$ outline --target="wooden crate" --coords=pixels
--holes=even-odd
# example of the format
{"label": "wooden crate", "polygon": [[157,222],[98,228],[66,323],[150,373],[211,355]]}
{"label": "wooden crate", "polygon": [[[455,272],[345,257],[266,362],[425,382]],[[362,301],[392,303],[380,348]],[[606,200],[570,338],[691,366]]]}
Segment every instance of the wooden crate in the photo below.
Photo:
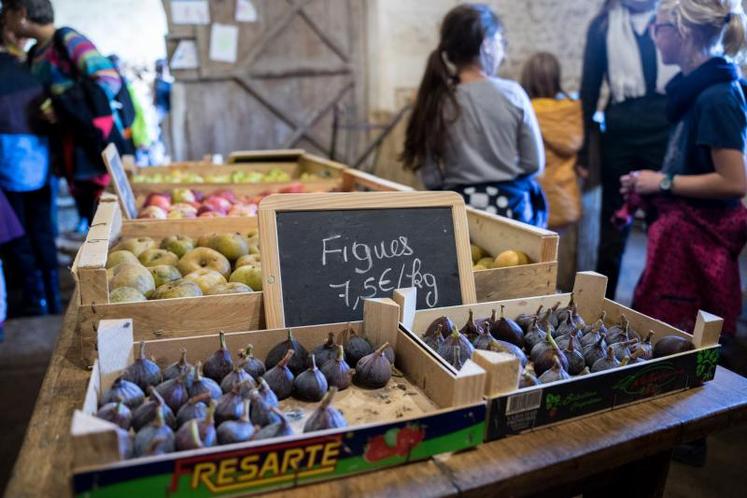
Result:
{"label": "wooden crate", "polygon": [[[291,182],[229,183],[155,183],[133,182],[131,177],[131,184],[140,207],[148,194],[156,192],[169,192],[176,188],[186,188],[203,192],[207,195],[218,190],[229,188],[238,195],[247,196],[254,196],[264,192],[276,192],[294,182],[301,181],[308,192],[326,192],[340,188],[341,176],[346,167],[342,164],[307,153],[299,149],[273,151],[241,151],[232,153],[228,159],[228,164],[216,165],[206,162],[181,162],[165,166],[142,168],[133,173],[147,175],[158,173],[179,172],[195,173],[204,177],[210,174],[229,174],[239,171],[251,170],[261,172],[277,169],[287,172],[291,178]],[[302,173],[311,173],[319,176],[314,180],[300,180]]]}
{"label": "wooden crate", "polygon": [[[488,371],[485,396],[488,401],[488,441],[540,427],[623,406],[636,402],[698,386],[714,377],[719,354],[719,337],[723,320],[700,310],[693,334],[680,330],[605,298],[607,277],[591,272],[577,273],[573,295],[579,313],[588,324],[594,321],[605,311],[609,323],[617,323],[622,313],[628,319],[632,328],[642,333],[654,331],[654,344],[666,336],[674,335],[689,339],[695,346],[694,350],[613,369],[574,377],[568,380],[518,389],[519,365],[510,355],[476,351],[473,360]],[[449,316],[459,328],[467,321],[469,311],[473,310],[475,318],[488,317],[493,309],[505,306],[505,314],[512,318],[522,313],[534,313],[540,304],[546,308],[558,303],[566,307],[572,294],[557,294],[417,311],[412,304],[414,288],[396,292],[395,299],[402,308],[402,326],[422,348],[432,351],[420,338],[432,321],[441,316]],[[454,368],[447,366],[455,374]]]}
{"label": "wooden crate", "polygon": [[[91,494],[100,497],[132,495],[211,496],[231,492],[242,496],[394,466],[427,458],[438,453],[458,451],[478,445],[484,438],[486,408],[482,396],[485,373],[475,364],[470,375],[456,379],[398,328],[399,307],[388,298],[367,301],[363,321],[351,324],[378,346],[387,340],[395,349],[397,367],[405,375],[393,377],[385,388],[373,390],[351,387],[338,393],[334,405],[345,414],[349,427],[302,434],[303,419],[291,423],[298,435],[120,461],[115,425],[94,417],[99,397],[133,358],[133,326],[131,320],[103,321],[99,328],[99,356],[90,379],[84,406],[74,415],[71,429],[74,449],[73,486],[76,497]],[[145,348],[163,366],[177,360],[183,346],[194,359],[207,357],[217,346],[217,335],[148,341]],[[263,358],[272,346],[286,338],[287,329],[225,334],[229,349],[234,351],[251,342],[258,357]],[[341,324],[294,328],[294,335],[309,351],[325,340],[329,332],[338,333],[346,327]],[[282,410],[301,409],[306,417],[317,405],[288,399],[281,402]],[[291,454],[309,456],[295,459],[293,465],[280,464]],[[265,470],[249,475],[247,466],[253,462]],[[316,459],[308,455],[312,451],[319,453]],[[444,393],[459,393],[455,398]],[[421,372],[419,376],[409,374],[413,371]]]}
{"label": "wooden crate", "polygon": [[108,250],[122,237],[148,236],[157,240],[175,234],[181,234],[196,238],[201,235],[213,233],[246,232],[257,228],[256,217],[239,217],[168,220],[122,220],[121,210],[115,196],[105,196],[100,203],[86,239],[76,257],[72,270],[79,290],[78,317],[82,345],[83,361],[91,365],[95,352],[96,327],[101,319],[131,318],[136,326],[138,340],[162,337],[175,337],[221,331],[255,330],[264,327],[262,292],[180,298],[128,303],[110,303],[106,269]]}

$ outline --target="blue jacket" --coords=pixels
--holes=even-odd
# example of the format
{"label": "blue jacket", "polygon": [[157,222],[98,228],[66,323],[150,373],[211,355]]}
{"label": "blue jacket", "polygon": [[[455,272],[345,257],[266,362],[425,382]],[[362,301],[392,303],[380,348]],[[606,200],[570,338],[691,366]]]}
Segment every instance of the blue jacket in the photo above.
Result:
{"label": "blue jacket", "polygon": [[46,97],[42,85],[36,81],[25,66],[8,53],[0,51],[0,188],[9,191],[22,192],[36,190],[42,188],[48,180],[50,163],[48,137],[43,134],[44,125],[41,119],[41,105]]}

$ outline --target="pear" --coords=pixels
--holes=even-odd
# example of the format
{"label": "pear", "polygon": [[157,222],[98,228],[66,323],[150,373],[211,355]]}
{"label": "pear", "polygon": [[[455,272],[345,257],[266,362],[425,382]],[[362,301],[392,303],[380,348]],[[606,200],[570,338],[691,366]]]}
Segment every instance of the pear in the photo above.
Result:
{"label": "pear", "polygon": [[114,275],[110,282],[110,289],[113,290],[122,287],[129,287],[137,290],[142,293],[145,297],[150,297],[155,289],[155,282],[153,277],[149,271],[143,266],[138,264],[131,264],[125,263],[118,265],[113,270]]}

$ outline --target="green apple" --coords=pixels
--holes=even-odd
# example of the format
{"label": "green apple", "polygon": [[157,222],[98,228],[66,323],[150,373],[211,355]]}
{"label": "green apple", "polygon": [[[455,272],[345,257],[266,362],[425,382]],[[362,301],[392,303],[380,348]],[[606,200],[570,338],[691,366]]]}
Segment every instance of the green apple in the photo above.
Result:
{"label": "green apple", "polygon": [[183,280],[179,280],[174,282],[168,283],[158,287],[153,294],[153,299],[167,299],[187,297],[193,297],[202,296],[203,294],[200,288],[196,283]]}
{"label": "green apple", "polygon": [[156,288],[167,283],[173,282],[181,279],[182,276],[177,268],[171,265],[156,265],[156,266],[147,267],[154,279]]}
{"label": "green apple", "polygon": [[118,243],[113,249],[113,251],[126,250],[138,257],[145,251],[149,249],[154,249],[158,247],[156,243],[151,237],[138,237],[136,238],[127,238]]}
{"label": "green apple", "polygon": [[250,265],[245,265],[236,269],[231,275],[228,282],[239,282],[249,286],[252,289],[257,291],[262,290],[262,274],[260,266]]}
{"label": "green apple", "polygon": [[178,262],[177,267],[182,274],[186,275],[202,268],[207,268],[216,271],[227,278],[231,272],[231,265],[227,258],[222,254],[208,247],[198,247],[186,253]]}
{"label": "green apple", "polygon": [[195,247],[195,241],[189,237],[184,235],[173,235],[162,240],[160,247],[169,251],[175,254],[180,258]]}
{"label": "green apple", "polygon": [[487,255],[486,254],[484,250],[480,247],[475,244],[470,244],[471,249],[471,253],[473,264],[477,264],[479,260],[480,260]]}
{"label": "green apple", "polygon": [[224,255],[229,261],[235,261],[240,257],[249,253],[249,248],[245,239],[238,233],[232,233],[228,234],[224,234],[214,235],[210,237],[206,246],[217,251]]}
{"label": "green apple", "polygon": [[204,294],[208,295],[229,294],[240,293],[245,293],[252,292],[252,288],[242,283],[238,282],[229,282],[227,283],[219,284],[209,289],[210,290]]}
{"label": "green apple", "polygon": [[107,269],[115,267],[119,264],[124,263],[138,264],[139,262],[138,258],[134,254],[129,251],[125,250],[116,250],[109,253],[106,264]]}
{"label": "green apple", "polygon": [[139,291],[146,297],[150,297],[155,289],[155,282],[153,277],[149,271],[143,266],[139,264],[124,263],[113,268],[113,277],[110,282],[110,289],[113,290],[122,287],[130,287]]}
{"label": "green apple", "polygon": [[207,293],[209,290],[217,285],[226,283],[226,279],[220,272],[206,268],[202,268],[185,275],[184,280],[194,282],[199,286],[203,293]]}
{"label": "green apple", "polygon": [[176,265],[180,258],[175,254],[164,249],[149,249],[140,254],[138,258],[141,264],[146,267],[162,265]]}
{"label": "green apple", "polygon": [[115,303],[138,302],[147,301],[147,299],[139,290],[129,287],[120,287],[111,291],[109,295],[109,299],[110,303]]}
{"label": "green apple", "polygon": [[246,265],[250,265],[261,266],[261,256],[258,254],[248,254],[241,257],[236,261],[234,265],[235,269]]}

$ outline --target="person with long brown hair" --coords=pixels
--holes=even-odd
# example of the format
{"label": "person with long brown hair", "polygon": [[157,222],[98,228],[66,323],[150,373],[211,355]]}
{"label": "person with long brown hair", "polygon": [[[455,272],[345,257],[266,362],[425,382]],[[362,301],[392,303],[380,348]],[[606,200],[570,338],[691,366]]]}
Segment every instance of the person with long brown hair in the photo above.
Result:
{"label": "person with long brown hair", "polygon": [[561,83],[561,66],[557,58],[551,53],[540,52],[532,55],[525,63],[522,70],[521,83],[530,98],[539,123],[546,154],[546,166],[544,172],[538,176],[538,180],[547,198],[549,206],[549,228],[558,232],[560,237],[559,254],[558,284],[561,289],[572,289],[576,271],[577,237],[578,222],[581,216],[581,194],[575,169],[578,153],[583,143],[584,137],[581,103],[576,99],[571,98],[564,90]]}
{"label": "person with long brown hair", "polygon": [[439,46],[430,54],[407,130],[404,150],[402,157],[406,168],[418,170],[427,188],[459,191],[469,206],[542,227],[547,223],[546,203],[541,188],[534,178],[544,167],[544,153],[538,125],[528,97],[518,83],[495,77],[496,72],[504,56],[505,45],[502,23],[496,14],[485,4],[463,4],[447,13],[441,25]]}

